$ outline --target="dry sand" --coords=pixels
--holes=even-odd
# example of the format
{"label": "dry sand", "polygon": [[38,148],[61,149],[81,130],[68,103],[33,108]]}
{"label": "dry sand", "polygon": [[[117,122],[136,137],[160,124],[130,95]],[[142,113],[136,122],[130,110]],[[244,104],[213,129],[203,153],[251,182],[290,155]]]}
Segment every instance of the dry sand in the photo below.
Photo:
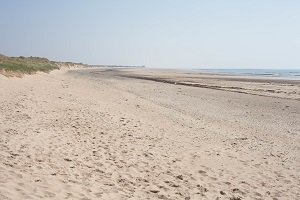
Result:
{"label": "dry sand", "polygon": [[144,70],[84,69],[83,70],[57,71],[47,74],[40,73],[20,79],[0,77],[0,199],[123,199],[274,199],[300,200],[300,82],[280,81],[250,80],[212,75],[202,75],[171,71]]}

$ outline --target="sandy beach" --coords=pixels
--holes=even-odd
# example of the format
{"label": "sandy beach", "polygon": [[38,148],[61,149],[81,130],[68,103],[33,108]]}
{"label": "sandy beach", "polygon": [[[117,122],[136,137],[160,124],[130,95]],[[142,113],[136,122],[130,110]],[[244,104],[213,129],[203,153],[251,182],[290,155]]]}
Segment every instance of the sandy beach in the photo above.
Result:
{"label": "sandy beach", "polygon": [[166,70],[100,68],[96,69],[57,70],[48,74],[40,73],[20,78],[7,78],[0,75],[0,200],[47,199],[172,199],[197,200],[202,199],[215,200],[220,199],[237,200],[246,199],[295,200],[300,199],[300,81],[270,80],[194,73],[181,71]]}

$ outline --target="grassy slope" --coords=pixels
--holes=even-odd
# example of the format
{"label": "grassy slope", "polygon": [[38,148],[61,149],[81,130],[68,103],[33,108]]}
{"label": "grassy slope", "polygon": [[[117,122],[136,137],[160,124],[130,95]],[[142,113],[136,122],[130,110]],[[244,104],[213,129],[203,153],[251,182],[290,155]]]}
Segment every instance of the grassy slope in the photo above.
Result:
{"label": "grassy slope", "polygon": [[4,56],[0,54],[0,72],[3,71],[6,73],[11,73],[9,72],[15,73],[28,74],[32,74],[38,71],[47,72],[52,71],[50,70],[58,69],[57,65],[53,62],[52,62],[45,58],[31,57],[10,57]]}

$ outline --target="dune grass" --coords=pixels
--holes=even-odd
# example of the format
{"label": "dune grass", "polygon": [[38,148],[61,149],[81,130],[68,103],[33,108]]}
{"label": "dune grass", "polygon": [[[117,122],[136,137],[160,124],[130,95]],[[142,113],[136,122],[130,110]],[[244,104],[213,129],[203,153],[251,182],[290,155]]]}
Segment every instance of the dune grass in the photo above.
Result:
{"label": "dune grass", "polygon": [[4,72],[7,74],[13,73],[22,74],[33,74],[38,71],[47,72],[52,71],[50,70],[58,69],[58,66],[53,62],[45,58],[33,57],[9,57],[1,55],[0,56],[0,71]]}

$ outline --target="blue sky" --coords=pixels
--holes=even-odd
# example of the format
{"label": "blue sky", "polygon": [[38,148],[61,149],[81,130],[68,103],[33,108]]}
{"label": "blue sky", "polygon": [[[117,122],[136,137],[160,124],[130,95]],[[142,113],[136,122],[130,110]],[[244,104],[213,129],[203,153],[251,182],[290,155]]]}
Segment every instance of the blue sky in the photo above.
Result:
{"label": "blue sky", "polygon": [[56,60],[81,62],[93,64],[145,65],[149,67],[186,68],[295,68],[300,69],[300,0],[294,0],[139,0],[42,0],[0,0],[0,53],[12,56],[41,56]]}

